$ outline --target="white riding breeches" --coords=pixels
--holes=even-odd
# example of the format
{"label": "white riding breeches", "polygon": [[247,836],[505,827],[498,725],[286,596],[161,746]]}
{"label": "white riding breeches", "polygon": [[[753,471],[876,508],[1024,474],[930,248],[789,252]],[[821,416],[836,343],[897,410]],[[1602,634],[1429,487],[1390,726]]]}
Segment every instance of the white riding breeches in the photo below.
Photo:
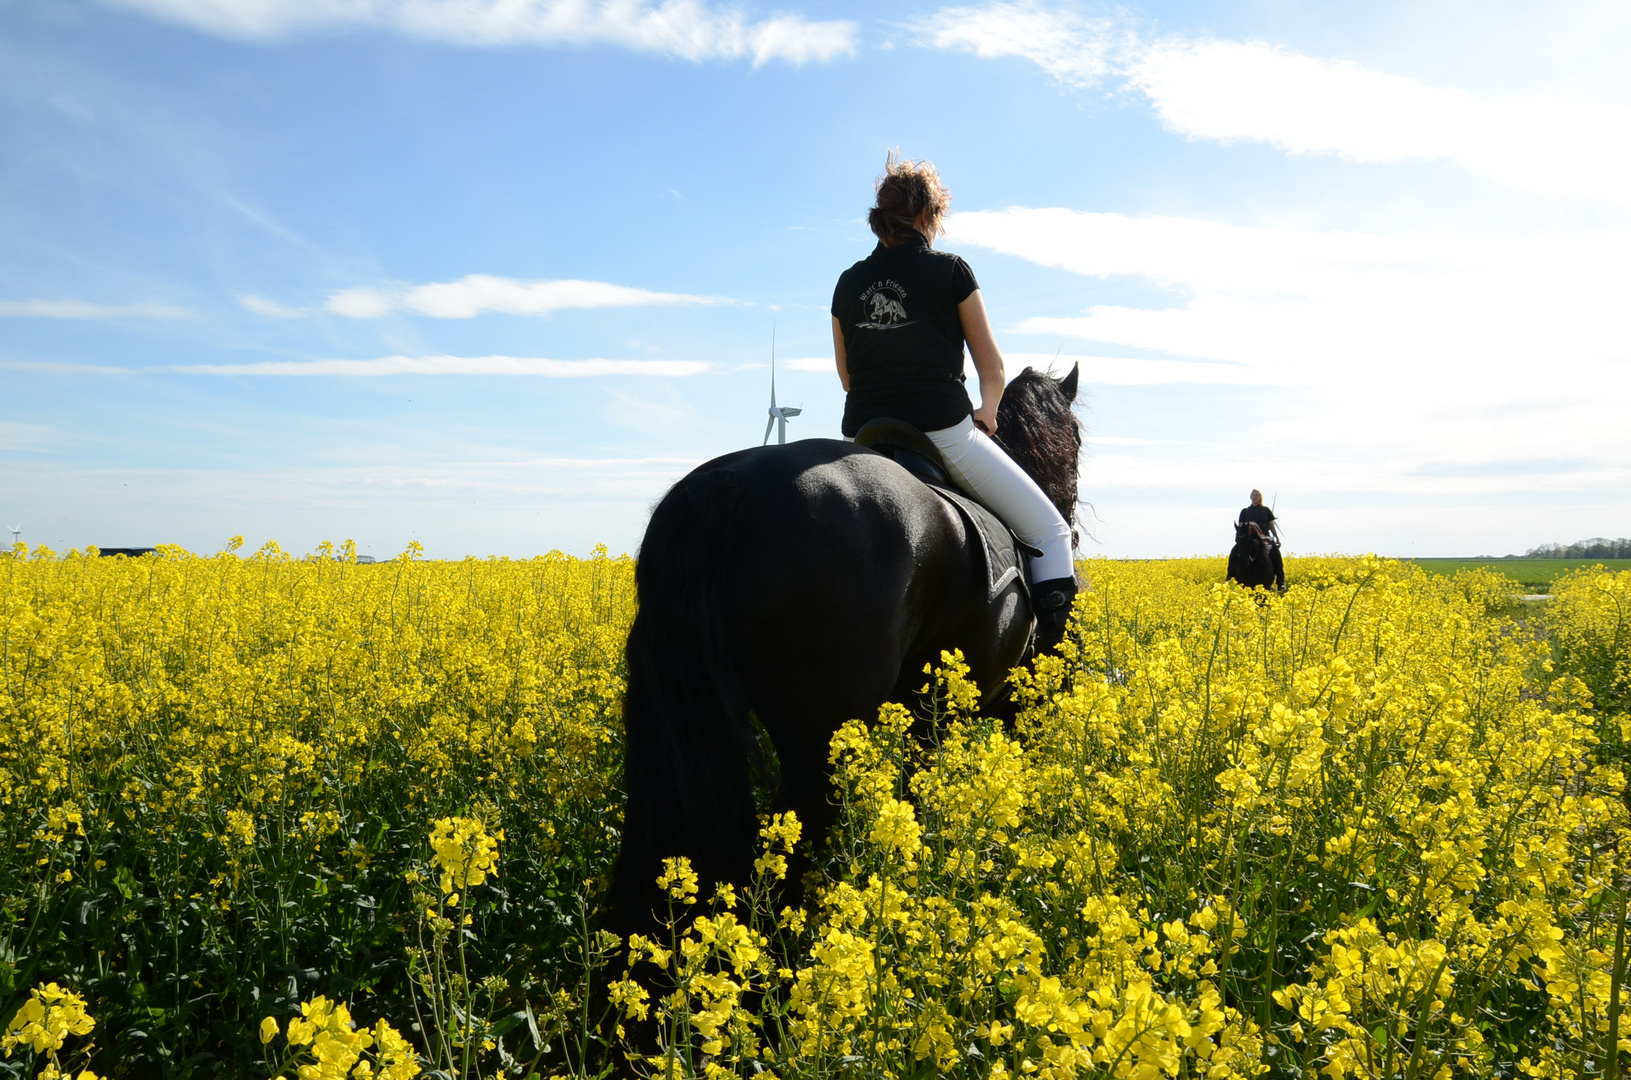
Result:
{"label": "white riding breeches", "polygon": [[1033,583],[1074,576],[1071,528],[1035,481],[996,443],[975,425],[970,415],[955,426],[925,433],[940,451],[952,480],[995,512],[1020,539],[1043,553],[1030,563]]}

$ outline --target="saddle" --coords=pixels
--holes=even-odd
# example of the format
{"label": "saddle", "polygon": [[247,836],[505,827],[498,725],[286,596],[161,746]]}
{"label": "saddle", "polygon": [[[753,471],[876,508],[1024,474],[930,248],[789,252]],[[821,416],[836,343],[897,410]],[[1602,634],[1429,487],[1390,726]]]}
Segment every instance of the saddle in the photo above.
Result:
{"label": "saddle", "polygon": [[891,459],[911,473],[956,510],[966,525],[982,542],[976,547],[984,562],[988,602],[993,601],[1011,582],[1018,581],[1028,603],[1030,598],[1025,559],[1040,557],[1041,552],[1020,540],[994,512],[956,487],[945,468],[938,449],[922,431],[909,423],[892,418],[878,418],[864,424],[855,437],[855,443]]}

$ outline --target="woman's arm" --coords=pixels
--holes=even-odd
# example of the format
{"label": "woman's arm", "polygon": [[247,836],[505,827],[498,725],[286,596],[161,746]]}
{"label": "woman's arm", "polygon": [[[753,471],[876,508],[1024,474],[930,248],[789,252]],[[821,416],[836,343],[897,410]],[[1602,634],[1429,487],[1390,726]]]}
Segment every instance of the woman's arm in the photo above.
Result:
{"label": "woman's arm", "polygon": [[1006,383],[1004,363],[991,329],[980,291],[976,290],[959,304],[959,314],[964,335],[979,378],[981,401],[973,413],[974,422],[989,435],[995,435],[997,426],[997,410]]}
{"label": "woman's arm", "polygon": [[843,334],[842,326],[838,319],[835,315],[832,319],[832,328],[837,372],[843,389],[847,393],[850,388],[850,380],[847,365],[847,354]]}

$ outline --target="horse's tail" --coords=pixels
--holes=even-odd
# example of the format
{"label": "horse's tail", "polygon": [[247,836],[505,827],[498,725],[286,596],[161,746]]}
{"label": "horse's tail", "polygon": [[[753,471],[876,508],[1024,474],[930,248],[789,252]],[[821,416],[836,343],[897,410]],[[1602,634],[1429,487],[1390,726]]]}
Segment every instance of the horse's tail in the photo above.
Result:
{"label": "horse's tail", "polygon": [[755,820],[752,774],[758,746],[738,672],[723,600],[742,529],[742,477],[731,469],[719,468],[686,477],[665,496],[654,512],[641,547],[636,572],[639,608],[627,642],[627,688],[624,707],[626,807],[622,848],[612,888],[619,931],[626,933],[651,926],[653,910],[664,910],[655,883],[663,857],[688,856],[706,892],[713,881],[746,882],[751,866]]}

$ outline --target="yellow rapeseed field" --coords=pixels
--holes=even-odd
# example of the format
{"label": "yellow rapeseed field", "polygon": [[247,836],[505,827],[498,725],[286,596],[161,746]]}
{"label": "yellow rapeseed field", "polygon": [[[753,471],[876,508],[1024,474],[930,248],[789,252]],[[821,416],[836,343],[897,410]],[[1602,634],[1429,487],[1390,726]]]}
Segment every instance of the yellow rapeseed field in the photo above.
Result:
{"label": "yellow rapeseed field", "polygon": [[1497,574],[1438,578],[1374,557],[1287,560],[1292,589],[1281,598],[1222,584],[1223,559],[1085,563],[1077,632],[1056,656],[1014,677],[1025,710],[1011,730],[981,717],[957,656],[925,676],[933,737],[920,742],[903,706],[845,726],[831,746],[841,815],[803,910],[778,909],[776,883],[801,832],[796,820],[766,820],[755,882],[708,896],[682,859],[665,869],[673,923],[667,939],[620,941],[600,931],[600,902],[618,840],[622,645],[633,611],[632,562],[597,557],[356,564],[350,550],[294,559],[271,545],[252,556],[196,557],[175,548],[136,561],[16,549],[0,566],[0,1018],[8,1018],[0,1076],[588,1076],[607,1068],[661,1076],[849,1077],[1621,1076],[1631,1067],[1626,995],[1626,745],[1631,739],[1631,574],[1584,570],[1561,580],[1545,613],[1521,607]]}

